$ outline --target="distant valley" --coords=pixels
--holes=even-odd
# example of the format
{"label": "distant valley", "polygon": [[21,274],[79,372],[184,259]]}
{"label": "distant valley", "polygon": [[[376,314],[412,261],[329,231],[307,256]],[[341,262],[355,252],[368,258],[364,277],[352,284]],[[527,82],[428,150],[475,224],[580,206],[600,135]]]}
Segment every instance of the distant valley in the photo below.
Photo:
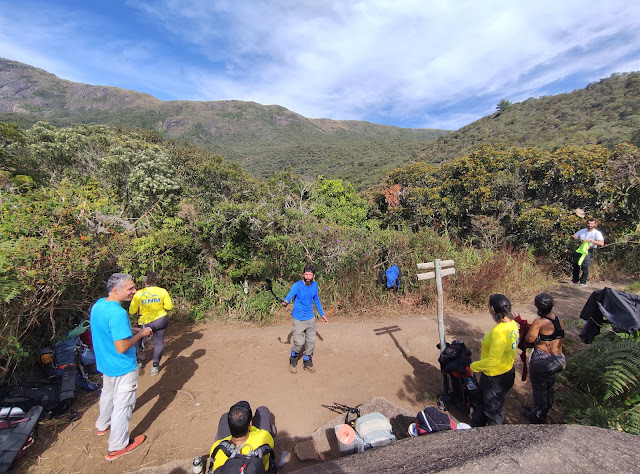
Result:
{"label": "distant valley", "polygon": [[147,94],[110,87],[86,85],[63,80],[45,71],[14,61],[0,59],[0,121],[11,121],[26,128],[41,119],[58,126],[73,124],[102,124],[119,127],[151,129],[178,140],[186,140],[240,164],[246,171],[260,177],[266,177],[287,168],[312,179],[321,174],[329,178],[344,178],[360,189],[379,182],[388,171],[414,161],[434,141],[449,131],[425,129],[406,129],[358,121],[340,121],[324,119],[309,119],[277,105],[261,105],[253,102],[233,101],[198,102],[194,101],[161,101]]}

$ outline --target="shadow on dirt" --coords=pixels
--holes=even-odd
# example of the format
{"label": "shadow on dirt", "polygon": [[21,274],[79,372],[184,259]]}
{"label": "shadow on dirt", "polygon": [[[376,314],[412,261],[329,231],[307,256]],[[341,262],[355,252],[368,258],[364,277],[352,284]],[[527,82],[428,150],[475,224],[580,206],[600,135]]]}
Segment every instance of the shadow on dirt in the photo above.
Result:
{"label": "shadow on dirt", "polygon": [[400,344],[393,333],[403,330],[397,325],[373,329],[376,336],[389,336],[396,346],[405,360],[410,364],[413,369],[413,376],[406,375],[404,379],[404,386],[399,388],[398,395],[400,399],[418,403],[424,403],[431,398],[434,398],[441,386],[439,381],[441,380],[440,370],[431,364],[421,361],[416,357],[408,354]]}
{"label": "shadow on dirt", "polygon": [[[150,428],[153,422],[159,415],[167,410],[171,404],[178,396],[187,398],[195,403],[195,396],[182,388],[196,372],[198,368],[196,360],[205,355],[206,351],[202,349],[196,350],[188,356],[178,355],[183,351],[191,346],[194,340],[202,337],[201,332],[189,331],[180,334],[177,338],[173,339],[168,346],[170,354],[161,365],[161,371],[157,381],[136,399],[136,411],[155,398],[155,403],[142,420],[132,430],[132,435],[143,434]],[[146,363],[142,370],[146,369],[150,370],[151,364]]]}

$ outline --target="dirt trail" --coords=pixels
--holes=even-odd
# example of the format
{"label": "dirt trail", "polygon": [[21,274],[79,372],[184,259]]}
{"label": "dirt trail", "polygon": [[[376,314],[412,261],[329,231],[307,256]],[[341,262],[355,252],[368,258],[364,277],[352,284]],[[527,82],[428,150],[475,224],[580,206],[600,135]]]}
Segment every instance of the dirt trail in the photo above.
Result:
{"label": "dirt trail", "polygon": [[[107,439],[97,437],[93,426],[98,413],[97,395],[82,393],[77,403],[80,419],[72,423],[56,420],[43,423],[36,444],[25,452],[12,471],[34,473],[119,473],[144,467],[159,466],[174,460],[206,455],[214,439],[219,417],[237,400],[246,399],[255,407],[264,403],[275,415],[279,439],[308,439],[315,429],[335,417],[335,413],[324,407],[337,402],[353,406],[364,402],[375,396],[381,396],[413,412],[435,403],[435,396],[442,387],[435,345],[439,341],[435,314],[388,314],[383,317],[354,322],[345,317],[332,318],[329,324],[319,324],[314,363],[318,370],[314,375],[301,370],[295,375],[289,374],[287,367],[290,344],[290,322],[259,328],[238,324],[174,325],[169,327],[160,376],[150,377],[150,363],[144,367],[141,375],[137,402],[131,425],[134,434],[146,433],[148,441],[135,452],[111,463],[104,460],[107,447]],[[463,339],[478,358],[481,337],[494,325],[487,312],[472,314],[448,314],[445,309],[447,340]],[[608,281],[583,288],[561,283],[551,292],[557,300],[555,313],[566,320],[576,319],[591,292],[606,286],[619,287]],[[516,385],[507,398],[505,410],[509,424],[526,422],[519,414],[521,403],[531,403],[531,387],[517,378]],[[514,311],[532,320],[535,316],[533,304],[515,306]],[[303,466],[291,455],[282,472],[286,473]],[[579,331],[577,324],[569,332],[574,338]],[[521,372],[520,360],[516,357],[516,371]],[[276,459],[281,458],[276,442]]]}

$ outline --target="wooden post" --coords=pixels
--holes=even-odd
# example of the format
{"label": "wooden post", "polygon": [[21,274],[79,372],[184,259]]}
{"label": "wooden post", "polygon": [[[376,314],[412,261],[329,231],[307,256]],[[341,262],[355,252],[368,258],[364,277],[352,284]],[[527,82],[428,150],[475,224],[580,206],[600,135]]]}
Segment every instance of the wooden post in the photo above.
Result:
{"label": "wooden post", "polygon": [[441,351],[444,351],[445,347],[445,333],[443,315],[443,296],[442,281],[440,261],[439,259],[434,259],[435,269],[435,274],[437,294],[437,311],[438,329],[441,347]]}
{"label": "wooden post", "polygon": [[435,278],[437,291],[437,315],[440,344],[441,351],[444,351],[446,346],[445,339],[445,334],[443,312],[444,299],[442,285],[442,277],[455,274],[454,261],[450,260],[441,261],[440,259],[435,259],[434,262],[422,263],[418,263],[417,266],[418,270],[435,270],[432,272],[417,274],[417,278],[419,281],[431,279]]}

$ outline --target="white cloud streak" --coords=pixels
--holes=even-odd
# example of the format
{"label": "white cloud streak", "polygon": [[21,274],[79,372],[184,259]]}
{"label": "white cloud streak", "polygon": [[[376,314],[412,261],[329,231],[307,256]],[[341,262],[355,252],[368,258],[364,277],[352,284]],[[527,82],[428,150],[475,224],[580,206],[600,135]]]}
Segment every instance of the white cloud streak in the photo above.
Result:
{"label": "white cloud streak", "polygon": [[[530,2],[495,0],[481,2],[465,1],[362,0],[358,1],[320,0],[221,0],[130,0],[123,6],[149,33],[147,37],[116,35],[99,38],[90,36],[91,30],[108,31],[100,16],[77,13],[65,16],[49,1],[47,16],[23,10],[17,15],[19,26],[12,26],[7,17],[0,17],[0,55],[18,60],[85,82],[115,85],[156,94],[165,99],[220,100],[251,100],[265,104],[278,104],[309,117],[367,120],[400,125],[457,128],[490,112],[501,97],[516,101],[543,94],[556,83],[573,77],[579,87],[618,71],[640,70],[640,4],[626,1],[544,0]],[[35,34],[27,41],[11,41],[16,28],[27,28]],[[48,55],[57,46],[69,53]],[[30,6],[38,0],[25,0]]]}

